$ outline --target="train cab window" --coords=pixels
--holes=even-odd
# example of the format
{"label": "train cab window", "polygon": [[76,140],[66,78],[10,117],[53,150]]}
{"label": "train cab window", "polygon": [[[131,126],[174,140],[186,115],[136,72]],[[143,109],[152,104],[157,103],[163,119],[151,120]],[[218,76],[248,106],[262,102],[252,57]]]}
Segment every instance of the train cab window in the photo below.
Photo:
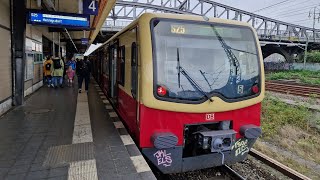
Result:
{"label": "train cab window", "polygon": [[125,78],[125,46],[121,46],[119,49],[119,59],[118,57],[120,69],[119,74],[119,85],[120,83],[123,87],[124,86]]}
{"label": "train cab window", "polygon": [[137,57],[137,46],[135,42],[133,42],[131,48],[131,92],[133,97],[136,98],[137,92],[137,66],[138,62]]}
{"label": "train cab window", "polygon": [[[258,54],[257,41],[252,30],[244,26],[233,26],[221,24],[214,24],[208,23],[198,24],[190,21],[181,22],[177,22],[173,20],[159,20],[152,29],[153,37],[153,55],[155,68],[154,81],[154,94],[156,98],[168,101],[181,102],[190,101],[188,102],[200,103],[210,97],[217,96],[227,101],[240,101],[244,98],[256,97],[259,93],[254,92],[252,88],[260,85],[260,60]],[[157,93],[158,88],[163,87],[167,90],[165,95]]]}

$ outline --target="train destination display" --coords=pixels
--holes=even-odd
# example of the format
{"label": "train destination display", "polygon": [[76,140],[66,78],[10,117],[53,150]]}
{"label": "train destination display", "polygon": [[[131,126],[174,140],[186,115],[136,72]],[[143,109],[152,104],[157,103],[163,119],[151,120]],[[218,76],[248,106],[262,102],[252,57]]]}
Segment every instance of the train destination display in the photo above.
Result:
{"label": "train destination display", "polygon": [[80,14],[59,13],[54,13],[56,14],[49,13],[37,12],[30,11],[29,14],[29,23],[32,24],[51,26],[68,27],[89,28],[90,24],[89,16]]}

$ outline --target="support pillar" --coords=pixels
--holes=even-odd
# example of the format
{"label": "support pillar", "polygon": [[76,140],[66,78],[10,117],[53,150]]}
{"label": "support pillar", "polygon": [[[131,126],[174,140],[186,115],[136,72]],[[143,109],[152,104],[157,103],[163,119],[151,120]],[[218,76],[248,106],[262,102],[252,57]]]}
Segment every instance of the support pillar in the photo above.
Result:
{"label": "support pillar", "polygon": [[12,31],[11,32],[12,54],[12,67],[13,75],[12,79],[13,87],[13,105],[17,106],[23,104],[24,100],[24,94],[25,62],[25,41],[26,19],[26,0],[10,0],[11,6],[11,27]]}

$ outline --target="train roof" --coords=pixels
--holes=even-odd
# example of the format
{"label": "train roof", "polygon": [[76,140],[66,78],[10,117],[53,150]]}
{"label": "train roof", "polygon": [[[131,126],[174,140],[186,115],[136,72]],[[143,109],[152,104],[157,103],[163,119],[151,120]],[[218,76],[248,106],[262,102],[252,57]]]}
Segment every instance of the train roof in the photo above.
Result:
{"label": "train roof", "polygon": [[106,44],[112,41],[119,35],[131,28],[135,25],[142,19],[146,19],[161,18],[172,19],[187,20],[191,20],[203,22],[209,22],[218,23],[235,25],[246,26],[251,28],[254,30],[250,24],[246,22],[237,21],[235,20],[231,20],[219,18],[209,17],[205,17],[197,15],[182,14],[164,13],[144,13],[138,18],[132,22],[130,24],[114,35],[108,40],[105,42],[98,48],[94,51],[91,53],[93,53],[101,48]]}

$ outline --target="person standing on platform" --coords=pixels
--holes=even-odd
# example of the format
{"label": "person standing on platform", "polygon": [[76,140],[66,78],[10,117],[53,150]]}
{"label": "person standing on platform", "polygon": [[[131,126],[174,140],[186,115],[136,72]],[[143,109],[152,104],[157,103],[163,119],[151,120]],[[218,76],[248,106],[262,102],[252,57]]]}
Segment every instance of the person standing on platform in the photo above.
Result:
{"label": "person standing on platform", "polygon": [[90,61],[86,60],[81,60],[77,59],[77,63],[76,67],[77,69],[78,83],[78,92],[81,93],[82,89],[82,83],[84,79],[85,81],[85,89],[87,93],[88,91],[90,77],[91,65]]}
{"label": "person standing on platform", "polygon": [[69,59],[66,64],[67,67],[71,66],[73,68],[71,69],[75,71],[76,69],[76,63],[74,59],[69,60],[71,59]]}
{"label": "person standing on platform", "polygon": [[66,70],[66,72],[68,80],[68,86],[73,86],[73,81],[75,73],[75,72],[72,68],[72,66],[69,66],[68,70]]}
{"label": "person standing on platform", "polygon": [[55,88],[59,87],[57,86],[59,85],[62,89],[63,87],[63,79],[64,69],[64,65],[63,61],[59,58],[55,58],[53,59],[52,74]]}
{"label": "person standing on platform", "polygon": [[62,84],[65,84],[66,70],[67,72],[68,66],[66,66],[66,63],[64,57],[61,57],[61,59],[63,63],[63,67],[64,67],[63,71],[62,82],[63,80]]}
{"label": "person standing on platform", "polygon": [[48,87],[52,86],[53,88],[52,77],[52,70],[53,62],[51,58],[49,57],[51,56],[48,56],[45,61],[44,64],[43,68],[44,80]]}

